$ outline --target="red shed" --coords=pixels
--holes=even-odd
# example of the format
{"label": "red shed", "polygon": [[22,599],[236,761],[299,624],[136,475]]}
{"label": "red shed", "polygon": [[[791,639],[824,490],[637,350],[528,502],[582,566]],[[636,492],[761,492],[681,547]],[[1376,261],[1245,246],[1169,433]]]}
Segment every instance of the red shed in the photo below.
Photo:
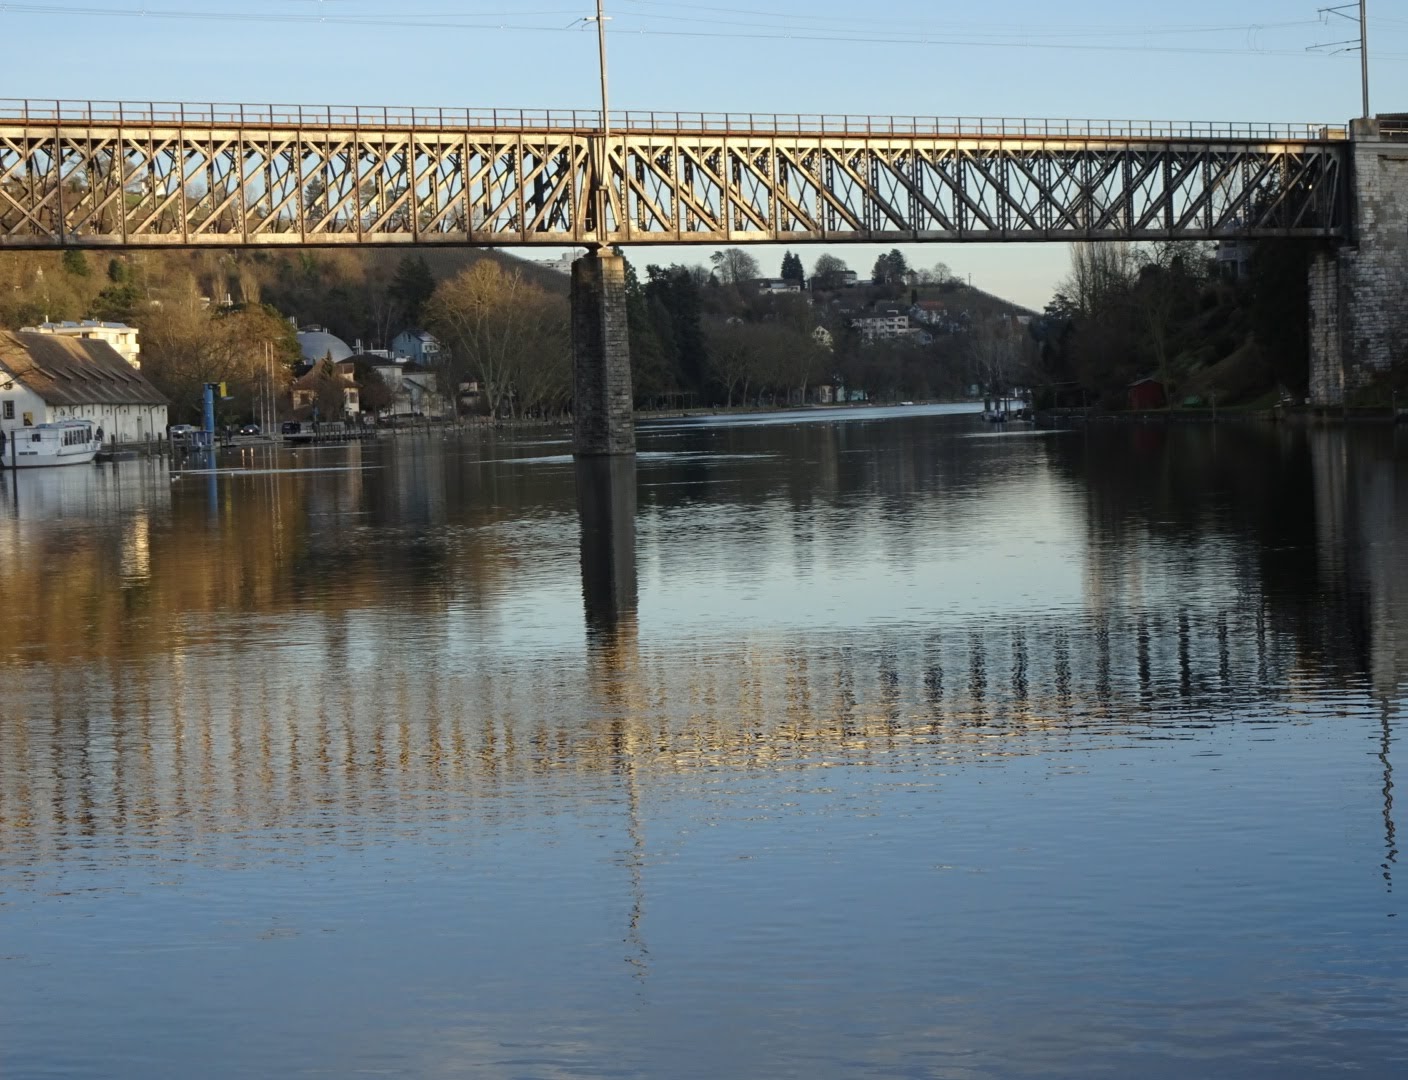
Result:
{"label": "red shed", "polygon": [[1162,383],[1152,378],[1144,378],[1131,383],[1128,388],[1128,407],[1133,410],[1141,410],[1160,409],[1165,407],[1167,400],[1165,389]]}

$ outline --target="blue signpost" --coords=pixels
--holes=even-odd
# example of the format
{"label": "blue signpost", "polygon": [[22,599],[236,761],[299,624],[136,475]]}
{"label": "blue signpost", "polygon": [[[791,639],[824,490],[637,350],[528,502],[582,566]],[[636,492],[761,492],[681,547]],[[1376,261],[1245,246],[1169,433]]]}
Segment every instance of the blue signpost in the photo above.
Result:
{"label": "blue signpost", "polygon": [[215,400],[217,389],[217,384],[207,382],[204,386],[203,405],[203,428],[205,445],[210,448],[214,448],[215,416]]}

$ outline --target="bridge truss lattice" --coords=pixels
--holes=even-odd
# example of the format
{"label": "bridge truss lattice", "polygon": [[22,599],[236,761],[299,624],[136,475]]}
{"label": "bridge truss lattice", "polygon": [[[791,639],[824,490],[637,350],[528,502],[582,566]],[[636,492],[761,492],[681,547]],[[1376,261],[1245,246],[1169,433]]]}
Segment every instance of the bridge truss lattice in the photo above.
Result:
{"label": "bridge truss lattice", "polygon": [[[249,108],[242,106],[104,106],[0,102],[0,248],[390,244],[509,245],[861,242],[1217,239],[1286,236],[1337,238],[1346,235],[1343,132],[1327,128],[1083,122],[621,114],[603,147],[596,114]],[[603,174],[607,193],[604,229],[591,196]]]}

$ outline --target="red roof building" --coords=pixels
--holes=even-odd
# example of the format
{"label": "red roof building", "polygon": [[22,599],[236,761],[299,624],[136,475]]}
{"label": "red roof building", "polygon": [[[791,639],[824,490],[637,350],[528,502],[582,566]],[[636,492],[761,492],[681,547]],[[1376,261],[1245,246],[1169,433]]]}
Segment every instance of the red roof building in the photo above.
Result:
{"label": "red roof building", "polygon": [[1132,410],[1148,410],[1164,408],[1168,402],[1164,386],[1160,381],[1152,378],[1144,378],[1130,384],[1128,388],[1128,407]]}

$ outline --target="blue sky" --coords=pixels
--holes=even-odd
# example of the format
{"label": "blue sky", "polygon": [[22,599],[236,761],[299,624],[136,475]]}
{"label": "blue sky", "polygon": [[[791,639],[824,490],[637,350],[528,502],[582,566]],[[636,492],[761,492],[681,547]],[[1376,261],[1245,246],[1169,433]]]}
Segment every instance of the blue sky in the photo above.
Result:
{"label": "blue sky", "polygon": [[[1357,37],[1357,26],[1341,17],[1321,22],[1315,0],[1184,0],[1179,4],[1093,0],[993,0],[985,4],[908,0],[866,6],[853,0],[760,0],[607,0],[612,108],[964,116],[1342,122],[1360,110],[1358,55],[1307,52],[1307,46]],[[0,6],[0,37],[6,42],[3,95],[40,98],[591,108],[598,103],[595,32],[568,25],[594,8],[594,0],[32,0]],[[1066,267],[1067,249],[1053,245],[931,245],[906,249],[912,264],[943,262],[981,286],[1039,308]],[[1408,7],[1373,0],[1369,3],[1374,111],[1408,111]],[[635,262],[703,261],[709,252],[697,248],[628,251]],[[835,251],[857,269],[868,270],[878,250],[859,246]],[[782,249],[755,251],[769,273]],[[805,249],[808,267],[822,249]]]}

